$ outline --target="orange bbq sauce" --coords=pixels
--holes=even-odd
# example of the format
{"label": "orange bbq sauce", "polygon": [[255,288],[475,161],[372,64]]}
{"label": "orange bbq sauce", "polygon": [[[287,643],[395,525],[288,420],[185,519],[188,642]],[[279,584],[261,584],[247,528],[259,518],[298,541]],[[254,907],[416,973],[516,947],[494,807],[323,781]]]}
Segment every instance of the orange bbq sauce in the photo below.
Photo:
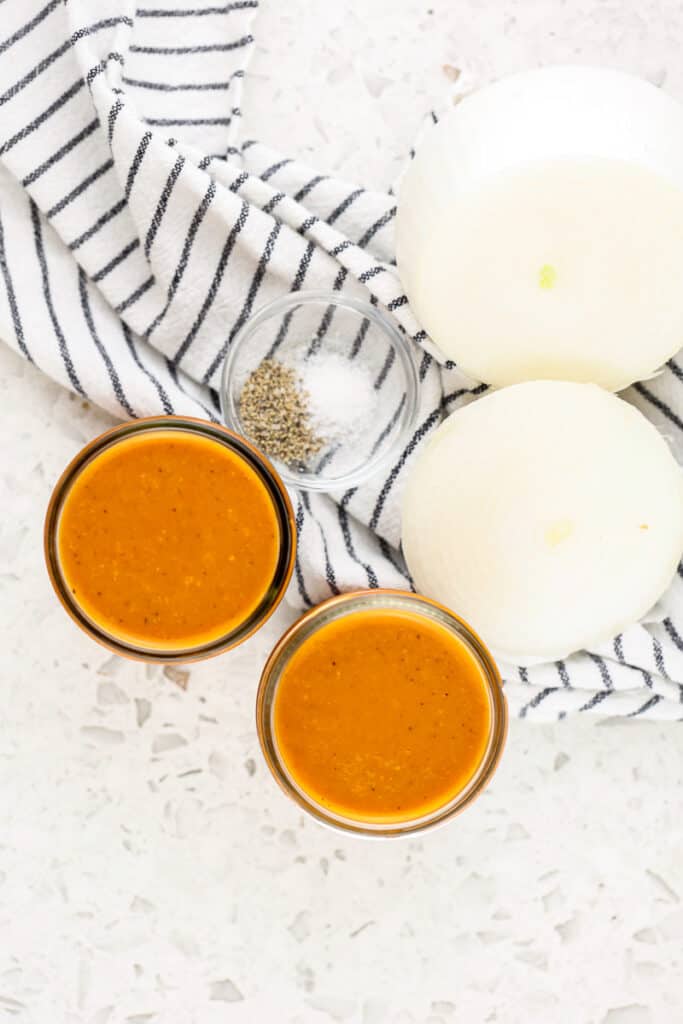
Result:
{"label": "orange bbq sauce", "polygon": [[58,554],[64,578],[80,608],[105,631],[122,640],[157,649],[184,649],[211,643],[243,623],[258,606],[274,580],[280,540],[276,511],[264,483],[245,460],[221,443],[186,432],[161,430],[127,438],[98,454],[77,476],[65,499],[58,525]]}
{"label": "orange bbq sauce", "polygon": [[282,760],[299,787],[321,805],[342,816],[365,821],[398,822],[416,818],[443,807],[466,786],[482,761],[488,742],[491,714],[484,673],[468,647],[444,626],[409,612],[373,609],[353,612],[324,626],[303,643],[286,666],[276,688],[273,729]]}

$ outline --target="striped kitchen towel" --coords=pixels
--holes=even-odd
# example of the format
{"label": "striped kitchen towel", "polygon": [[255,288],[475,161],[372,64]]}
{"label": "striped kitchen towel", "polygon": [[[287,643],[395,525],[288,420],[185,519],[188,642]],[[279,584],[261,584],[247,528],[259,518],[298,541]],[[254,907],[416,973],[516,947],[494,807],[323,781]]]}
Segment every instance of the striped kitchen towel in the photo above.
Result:
{"label": "striped kitchen towel", "polygon": [[[422,386],[418,425],[401,456],[368,484],[335,497],[306,493],[294,494],[300,549],[290,598],[303,607],[349,587],[410,585],[399,551],[398,499],[405,473],[420,445],[444,417],[487,390],[442,362],[413,318],[393,264],[394,198],[323,175],[250,139],[240,141],[240,98],[258,1],[182,0],[85,0],[12,0],[4,4],[0,48],[0,331],[4,339],[58,382],[123,418],[166,412],[218,418],[215,384],[233,336],[257,307],[287,291],[305,288],[334,289],[369,299],[390,313],[415,343]],[[548,719],[582,711],[670,719],[683,719],[683,571],[682,567],[651,623],[635,626],[600,649],[578,653],[565,661],[528,668],[503,667],[510,706],[521,717]],[[634,386],[628,397],[683,446],[683,369],[674,360],[656,380]]]}

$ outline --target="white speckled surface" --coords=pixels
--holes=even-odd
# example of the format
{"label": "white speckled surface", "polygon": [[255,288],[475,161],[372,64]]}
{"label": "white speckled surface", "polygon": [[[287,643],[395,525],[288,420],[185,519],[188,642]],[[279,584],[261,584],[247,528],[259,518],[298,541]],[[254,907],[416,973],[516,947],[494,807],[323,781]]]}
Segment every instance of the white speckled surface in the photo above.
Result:
{"label": "white speckled surface", "polygon": [[[506,757],[491,789],[463,818],[418,842],[372,843],[345,839],[305,821],[273,785],[262,764],[253,727],[253,701],[261,660],[288,618],[285,612],[238,652],[191,669],[186,692],[155,670],[113,659],[77,632],[53,599],[42,563],[40,525],[51,487],[66,461],[107,422],[0,346],[0,422],[2,426],[0,561],[2,718],[0,722],[0,1018],[36,1024],[329,1024],[335,1020],[363,1024],[673,1024],[683,1018],[683,815],[683,739],[676,725],[571,721],[550,728],[512,722]],[[466,68],[476,79],[542,62],[579,60],[636,70],[683,98],[683,14],[678,3],[656,0],[623,3],[551,0],[512,0],[504,6],[469,0],[347,0],[342,4],[265,0],[245,103],[247,132],[350,178],[381,187],[394,178],[425,110],[444,94],[444,64]]]}

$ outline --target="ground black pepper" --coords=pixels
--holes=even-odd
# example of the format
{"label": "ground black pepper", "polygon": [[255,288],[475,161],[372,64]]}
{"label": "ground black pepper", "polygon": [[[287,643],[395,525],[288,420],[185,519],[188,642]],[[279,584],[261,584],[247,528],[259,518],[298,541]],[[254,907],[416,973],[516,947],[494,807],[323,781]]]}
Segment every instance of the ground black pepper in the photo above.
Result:
{"label": "ground black pepper", "polygon": [[311,428],[308,395],[302,386],[295,370],[271,359],[266,359],[251,373],[242,390],[240,400],[240,416],[247,435],[268,455],[287,463],[303,463],[320,450],[326,442]]}

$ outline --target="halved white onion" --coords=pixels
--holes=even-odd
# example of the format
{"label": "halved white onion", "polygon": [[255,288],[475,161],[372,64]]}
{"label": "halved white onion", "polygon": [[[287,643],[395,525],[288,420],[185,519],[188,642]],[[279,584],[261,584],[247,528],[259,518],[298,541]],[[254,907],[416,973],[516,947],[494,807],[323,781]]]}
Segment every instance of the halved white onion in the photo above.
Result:
{"label": "halved white onion", "polygon": [[508,77],[465,98],[426,135],[400,186],[397,221],[397,261],[403,285],[415,314],[438,347],[472,377],[498,387],[531,379],[563,379],[597,383],[615,391],[652,374],[683,345],[683,108],[661,90],[640,79],[612,70],[574,67],[551,67]]}
{"label": "halved white onion", "polygon": [[683,474],[656,428],[633,406],[594,385],[547,381],[516,385],[486,396],[450,416],[426,444],[408,478],[403,500],[402,540],[407,563],[419,590],[459,613],[502,660],[522,664],[558,658],[612,637],[647,613],[669,585],[683,551]]}

